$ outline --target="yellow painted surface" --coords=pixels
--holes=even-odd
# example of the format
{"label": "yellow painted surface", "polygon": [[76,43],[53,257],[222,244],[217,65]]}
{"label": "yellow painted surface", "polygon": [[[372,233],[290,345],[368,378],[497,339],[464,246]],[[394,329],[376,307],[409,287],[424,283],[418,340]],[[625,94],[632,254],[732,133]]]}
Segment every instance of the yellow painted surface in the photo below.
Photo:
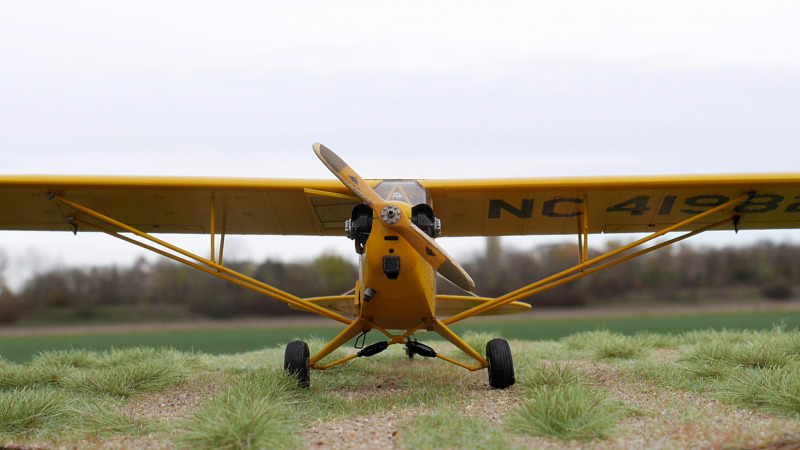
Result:
{"label": "yellow painted surface", "polygon": [[[433,197],[435,214],[442,220],[443,236],[463,236],[577,234],[581,225],[577,219],[586,212],[588,233],[617,233],[658,231],[748,192],[756,192],[757,198],[743,202],[737,208],[742,212],[741,229],[800,228],[800,173],[781,174],[683,175],[666,176],[480,180],[425,180],[419,181]],[[730,216],[730,212],[721,212],[680,230],[690,231]]]}
{"label": "yellow painted surface", "polygon": [[[0,181],[0,229],[29,230],[69,230],[63,216],[81,216],[78,212],[48,199],[46,194],[54,193],[149,233],[177,233],[208,234],[212,228],[210,223],[212,203],[215,208],[215,232],[230,234],[343,235],[344,221],[349,214],[353,204],[351,200],[308,194],[303,189],[308,188],[344,194],[348,191],[337,181],[227,179],[203,178],[123,177],[40,177],[1,176]],[[93,223],[93,218],[80,217]]]}
{"label": "yellow painted surface", "polygon": [[[444,295],[437,295],[436,300],[436,309],[437,317],[441,318],[455,315],[476,306],[492,301],[493,298],[464,296]],[[480,314],[481,315],[497,315],[512,314],[524,312],[531,310],[531,305],[527,303],[517,302],[512,302]]]}
{"label": "yellow painted surface", "polygon": [[[406,330],[414,327],[426,318],[433,318],[435,311],[435,273],[432,267],[424,261],[414,249],[397,235],[392,228],[383,225],[377,218],[373,223],[372,231],[368,240],[362,262],[360,282],[362,293],[365,288],[372,288],[377,294],[368,302],[362,300],[361,317],[373,321],[381,328],[395,330]],[[389,279],[383,272],[383,256],[396,256],[400,258],[400,272],[397,279]],[[406,212],[410,215],[410,205],[404,205]],[[387,240],[387,238],[399,237],[397,240]]]}

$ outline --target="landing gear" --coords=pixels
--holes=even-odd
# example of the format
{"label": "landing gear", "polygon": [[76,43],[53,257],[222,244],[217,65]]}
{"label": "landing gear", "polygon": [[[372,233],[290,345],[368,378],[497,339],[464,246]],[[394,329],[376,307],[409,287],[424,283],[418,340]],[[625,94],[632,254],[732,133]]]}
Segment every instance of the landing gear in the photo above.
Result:
{"label": "landing gear", "polygon": [[425,357],[432,358],[437,356],[436,352],[430,347],[424,344],[419,343],[419,342],[415,340],[413,341],[408,341],[406,344],[406,352],[409,358],[413,358],[414,354]]}
{"label": "landing gear", "polygon": [[303,341],[299,340],[293,340],[287,346],[285,352],[284,365],[284,369],[287,374],[296,377],[298,381],[298,386],[302,388],[308,388],[310,385],[309,360],[310,356],[308,344]]}
{"label": "landing gear", "polygon": [[488,371],[489,379],[489,383],[492,388],[499,389],[507,388],[515,383],[515,378],[511,351],[508,343],[505,339],[497,338],[489,341],[486,347],[486,358],[489,364]]}
{"label": "landing gear", "polygon": [[409,359],[413,359],[415,354],[423,357],[432,358],[437,356],[437,353],[430,347],[424,344],[419,343],[415,337],[412,335],[407,338],[405,346],[405,353]]}

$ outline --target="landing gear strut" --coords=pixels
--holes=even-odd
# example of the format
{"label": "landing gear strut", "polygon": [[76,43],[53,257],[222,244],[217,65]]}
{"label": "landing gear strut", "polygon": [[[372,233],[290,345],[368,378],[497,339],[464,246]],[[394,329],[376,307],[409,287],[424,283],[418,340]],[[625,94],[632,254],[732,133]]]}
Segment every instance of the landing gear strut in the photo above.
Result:
{"label": "landing gear strut", "polygon": [[[504,339],[497,338],[489,341],[486,347],[486,358],[483,363],[488,363],[488,373],[490,386],[495,389],[503,389],[511,386],[515,383],[515,379],[512,356],[508,342]],[[310,385],[310,355],[309,348],[306,342],[296,339],[288,344],[285,351],[284,369],[287,374],[297,379],[298,387],[307,389]],[[409,358],[417,355],[425,357],[438,357],[471,370],[479,370],[481,366],[470,367],[438,354],[430,347],[410,339],[405,344],[405,349]],[[324,369],[350,360],[357,357],[368,357],[383,352],[392,342],[382,341],[363,348],[357,353],[334,363],[327,365],[313,365],[318,369]]]}
{"label": "landing gear strut", "polygon": [[497,338],[489,341],[486,347],[486,358],[489,364],[488,371],[489,379],[489,383],[492,388],[499,389],[507,388],[515,383],[515,378],[511,351],[508,343],[505,339]]}

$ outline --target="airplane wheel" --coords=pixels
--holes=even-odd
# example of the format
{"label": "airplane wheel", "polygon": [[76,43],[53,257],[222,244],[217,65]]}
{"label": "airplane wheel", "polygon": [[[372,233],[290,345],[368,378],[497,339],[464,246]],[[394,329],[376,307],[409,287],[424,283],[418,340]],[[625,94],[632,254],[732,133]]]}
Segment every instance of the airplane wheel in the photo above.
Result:
{"label": "airplane wheel", "polygon": [[499,389],[507,388],[515,383],[515,378],[511,351],[508,343],[505,339],[497,338],[489,341],[486,347],[486,355],[489,365],[488,369],[489,379],[489,383],[492,388]]}
{"label": "airplane wheel", "polygon": [[287,346],[285,352],[284,365],[284,369],[287,374],[296,377],[298,381],[298,386],[302,388],[308,388],[310,384],[310,375],[309,364],[310,354],[308,345],[304,341],[298,340],[293,340]]}

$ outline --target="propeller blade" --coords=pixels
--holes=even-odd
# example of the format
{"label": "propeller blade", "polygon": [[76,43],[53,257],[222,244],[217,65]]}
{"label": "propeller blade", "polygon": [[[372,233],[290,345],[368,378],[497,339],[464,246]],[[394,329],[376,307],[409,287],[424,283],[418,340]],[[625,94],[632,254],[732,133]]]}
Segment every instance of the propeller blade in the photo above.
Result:
{"label": "propeller blade", "polygon": [[[393,228],[436,270],[447,279],[464,290],[471,291],[475,286],[474,282],[464,269],[442,248],[428,235],[412,223],[410,218],[401,213],[397,215],[394,210],[401,211],[377,194],[353,169],[331,150],[316,142],[313,146],[314,151],[320,159],[337,178],[357,196],[370,206],[384,224]],[[384,217],[392,217],[389,221]]]}
{"label": "propeller blade", "polygon": [[365,203],[375,209],[375,205],[381,205],[380,208],[387,202],[371,188],[366,181],[357,174],[352,168],[330,149],[319,143],[313,143],[313,150],[326,167],[348,188]]}
{"label": "propeller blade", "polygon": [[430,264],[444,277],[462,289],[468,291],[472,291],[475,286],[474,282],[466,271],[437,243],[427,234],[408,219],[408,226],[395,227],[399,234]]}

